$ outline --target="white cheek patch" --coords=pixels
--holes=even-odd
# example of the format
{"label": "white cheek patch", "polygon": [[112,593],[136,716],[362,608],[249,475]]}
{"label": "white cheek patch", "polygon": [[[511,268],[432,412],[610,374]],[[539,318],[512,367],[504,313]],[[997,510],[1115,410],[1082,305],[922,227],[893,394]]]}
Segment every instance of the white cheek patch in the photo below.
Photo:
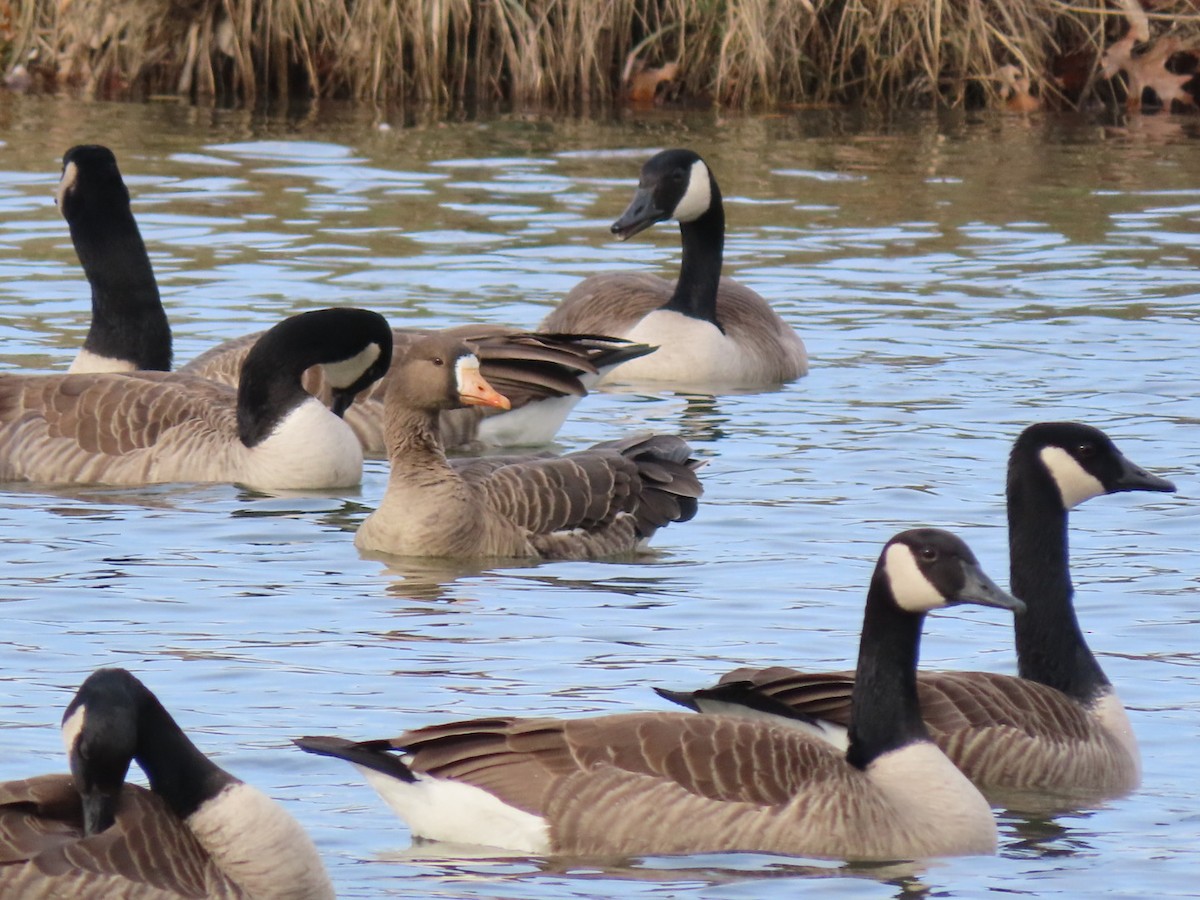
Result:
{"label": "white cheek patch", "polygon": [[886,551],[884,567],[896,604],[908,612],[921,613],[947,605],[946,599],[921,571],[910,548],[904,544],[897,543],[890,546]]}
{"label": "white cheek patch", "polygon": [[61,729],[62,738],[68,755],[72,753],[77,739],[83,729],[85,721],[86,709],[85,705],[79,705],[63,723]]}
{"label": "white cheek patch", "polygon": [[709,171],[703,161],[697,160],[692,165],[689,177],[688,186],[683,196],[675,208],[673,216],[678,222],[688,222],[693,221],[708,211],[711,203],[711,184]]}
{"label": "white cheek patch", "polygon": [[348,387],[360,378],[365,371],[378,359],[382,351],[380,346],[376,343],[371,343],[361,351],[348,359],[332,363],[328,363],[323,366],[327,381],[332,387],[341,389]]}
{"label": "white cheek patch", "polygon": [[478,358],[472,353],[459,358],[455,365],[456,388],[460,393],[478,380],[480,365]]}
{"label": "white cheek patch", "polygon": [[1040,452],[1040,457],[1059,489],[1064,508],[1068,510],[1089,499],[1107,493],[1102,483],[1088,472],[1066,451],[1059,447],[1045,447]]}
{"label": "white cheek patch", "polygon": [[58,186],[55,193],[55,203],[61,210],[64,196],[74,187],[78,177],[78,170],[77,166],[74,162],[70,162],[65,166]]}

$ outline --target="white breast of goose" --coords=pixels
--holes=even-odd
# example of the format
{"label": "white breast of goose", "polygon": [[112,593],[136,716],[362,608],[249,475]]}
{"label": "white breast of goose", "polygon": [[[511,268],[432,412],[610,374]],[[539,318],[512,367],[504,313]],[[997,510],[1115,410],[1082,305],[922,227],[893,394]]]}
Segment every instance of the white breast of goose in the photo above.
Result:
{"label": "white breast of goose", "polygon": [[334,892],[311,840],[295,820],[279,805],[255,788],[245,783],[234,783],[204,804],[186,820],[188,826],[228,878],[257,900],[332,900]]}
{"label": "white breast of goose", "polygon": [[1089,711],[1103,730],[1111,735],[1118,745],[1125,750],[1133,766],[1133,784],[1140,782],[1141,770],[1140,751],[1126,709],[1115,691],[1109,689],[1094,701]]}
{"label": "white breast of goose", "polygon": [[549,828],[544,818],[508,805],[492,794],[468,784],[420,775],[415,782],[404,782],[362,766],[356,766],[370,784],[409,826],[413,835],[429,840],[502,848],[516,853],[547,854],[551,852]]}
{"label": "white breast of goose", "polygon": [[136,365],[128,360],[119,359],[103,356],[82,348],[72,362],[68,370],[68,374],[119,373],[138,371]]}
{"label": "white breast of goose", "polygon": [[253,448],[244,449],[243,472],[235,479],[251,487],[278,490],[347,487],[361,482],[363,459],[362,445],[348,425],[313,397],[304,401],[282,420],[270,436]]}
{"label": "white breast of goose", "polygon": [[870,780],[895,810],[898,833],[902,830],[923,855],[994,853],[997,847],[996,826],[989,803],[933,742],[919,741],[881,755],[866,768]]}
{"label": "white breast of goose", "polygon": [[731,339],[712,323],[671,310],[659,309],[648,314],[624,335],[626,339],[659,347],[655,352],[617,367],[605,381],[670,381],[707,382],[732,386],[760,384],[766,379],[761,359]]}

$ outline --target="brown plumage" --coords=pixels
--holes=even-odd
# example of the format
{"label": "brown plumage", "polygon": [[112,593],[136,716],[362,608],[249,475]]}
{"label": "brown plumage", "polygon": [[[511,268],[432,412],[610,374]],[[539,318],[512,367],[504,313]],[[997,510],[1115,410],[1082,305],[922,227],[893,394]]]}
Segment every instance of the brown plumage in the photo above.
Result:
{"label": "brown plumage", "polygon": [[[573,405],[608,370],[653,351],[653,347],[599,336],[600,332],[565,335],[518,331],[507,327],[475,324],[438,330],[394,329],[394,359],[400,359],[419,338],[439,333],[474,345],[484,377],[510,400],[512,410],[525,410],[531,414],[518,422],[502,423],[500,419],[515,420],[517,416],[492,408],[468,407],[441,411],[438,429],[444,448],[463,449],[482,444],[514,446],[544,444],[551,440]],[[386,376],[364,394],[343,415],[367,453],[385,454],[384,401],[390,379]],[[240,363],[257,335],[249,335],[219,344],[182,367],[179,371],[234,385]],[[328,391],[320,367],[305,373],[305,388],[328,403]],[[495,419],[485,428],[484,419]]]}
{"label": "brown plumage", "polygon": [[694,515],[702,489],[694,471],[700,467],[682,438],[664,435],[639,436],[606,443],[561,457],[515,457],[447,462],[437,432],[438,411],[470,403],[500,405],[503,400],[483,381],[486,394],[468,397],[464,369],[479,380],[478,364],[467,346],[455,338],[437,334],[415,343],[393,368],[385,413],[385,426],[391,470],[387,489],[378,509],[360,525],[355,543],[360,549],[397,555],[449,557],[503,557],[598,558],[635,550],[659,528],[673,521],[686,521]]}

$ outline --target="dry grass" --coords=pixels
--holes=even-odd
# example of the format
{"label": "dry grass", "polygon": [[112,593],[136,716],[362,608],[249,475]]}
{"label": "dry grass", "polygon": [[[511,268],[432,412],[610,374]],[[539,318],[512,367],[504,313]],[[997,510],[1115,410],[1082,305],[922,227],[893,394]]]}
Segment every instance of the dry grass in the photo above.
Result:
{"label": "dry grass", "polygon": [[[98,96],[177,94],[239,102],[294,96],[341,97],[385,103],[416,102],[442,107],[497,102],[580,107],[619,99],[623,73],[634,59],[650,65],[681,64],[671,92],[686,102],[711,102],[739,108],[786,103],[856,103],[919,106],[971,104],[995,95],[994,71],[1012,63],[1041,82],[1046,96],[1054,90],[1046,76],[1061,57],[1074,53],[1092,68],[1104,45],[1128,28],[1117,0],[800,0],[0,0],[0,62],[5,69],[22,62],[43,89],[70,87]],[[1158,34],[1170,27],[1186,41],[1200,32],[1193,0],[1164,0],[1150,19]]]}

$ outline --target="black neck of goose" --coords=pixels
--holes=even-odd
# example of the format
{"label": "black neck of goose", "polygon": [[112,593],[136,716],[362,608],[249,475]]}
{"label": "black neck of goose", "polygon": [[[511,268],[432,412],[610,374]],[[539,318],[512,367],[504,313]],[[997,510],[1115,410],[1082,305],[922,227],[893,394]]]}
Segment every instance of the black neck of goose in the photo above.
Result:
{"label": "black neck of goose", "polygon": [[859,769],[864,768],[881,755],[918,741],[930,739],[921,716],[916,684],[916,673],[924,615],[905,612],[895,605],[886,577],[878,568],[873,577],[867,600],[852,698],[847,761]]}
{"label": "black neck of goose", "polygon": [[725,225],[722,197],[714,179],[711,183],[711,200],[708,210],[697,219],[679,224],[682,242],[682,261],[677,285],[671,298],[663,308],[709,322],[721,328],[717,315],[717,295],[722,268]]}
{"label": "black neck of goose", "polygon": [[135,758],[147,776],[151,789],[162,798],[179,818],[185,819],[225,787],[238,781],[206,757],[187,737],[154,695],[147,690],[139,702],[137,747]]}
{"label": "black neck of goose", "polygon": [[170,329],[147,252],[131,211],[127,209],[106,212],[105,221],[95,221],[85,212],[68,223],[77,255],[92,289],[92,323],[84,345],[85,349],[99,356],[127,360],[140,370],[170,371],[172,361],[172,341]]}
{"label": "black neck of goose", "polygon": [[282,420],[299,405],[312,396],[303,388],[302,375],[305,370],[316,363],[311,352],[276,333],[266,332],[246,356],[239,377],[237,400],[237,417],[239,438],[245,446],[252,448],[268,438]]}
{"label": "black neck of goose", "polygon": [[1070,577],[1067,525],[1068,515],[1062,504],[1058,488],[1047,473],[1040,472],[1035,477],[1009,477],[1007,504],[1009,528],[1011,592],[1027,604],[1026,612],[1015,617],[1015,637],[1020,677],[1052,687],[1082,702],[1090,702],[1110,685],[1084,638],[1073,607],[1073,588]]}

